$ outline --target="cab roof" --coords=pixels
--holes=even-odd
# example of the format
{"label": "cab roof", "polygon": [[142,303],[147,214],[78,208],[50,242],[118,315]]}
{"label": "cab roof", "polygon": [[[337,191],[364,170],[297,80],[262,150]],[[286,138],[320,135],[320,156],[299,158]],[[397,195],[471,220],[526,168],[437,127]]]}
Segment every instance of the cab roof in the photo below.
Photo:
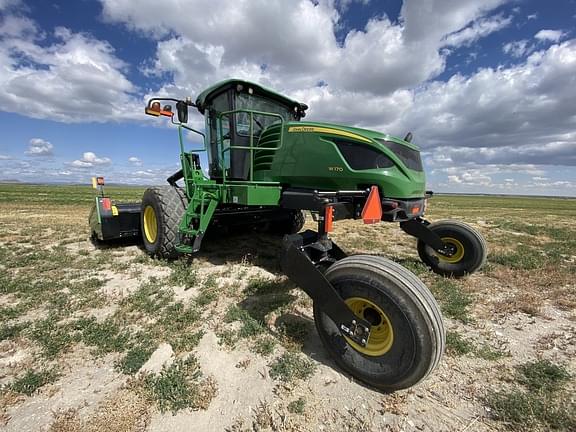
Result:
{"label": "cab roof", "polygon": [[244,89],[251,88],[256,92],[254,93],[261,95],[292,107],[297,107],[301,105],[298,101],[289,98],[259,84],[239,79],[229,79],[217,83],[203,91],[197,98],[195,103],[200,113],[204,114],[206,107],[210,104],[212,99],[230,88],[237,88],[240,84]]}

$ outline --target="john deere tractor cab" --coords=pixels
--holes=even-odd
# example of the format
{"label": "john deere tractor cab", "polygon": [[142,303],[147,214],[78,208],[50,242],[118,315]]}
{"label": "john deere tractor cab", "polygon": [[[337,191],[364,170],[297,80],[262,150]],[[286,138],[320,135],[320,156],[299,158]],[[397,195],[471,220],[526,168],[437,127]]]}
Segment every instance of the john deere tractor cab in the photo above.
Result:
{"label": "john deere tractor cab", "polygon": [[[348,255],[329,238],[334,222],[344,219],[361,219],[365,223],[398,222],[403,230],[418,239],[418,251],[422,260],[435,272],[458,277],[475,272],[486,260],[486,246],[481,235],[463,223],[451,221],[430,223],[423,218],[427,199],[432,195],[425,190],[425,177],[418,147],[411,143],[411,133],[403,139],[379,132],[336,124],[304,121],[306,105],[251,82],[235,79],[221,82],[201,93],[194,103],[189,99],[154,98],[147,103],[146,114],[166,116],[177,126],[180,142],[181,169],[169,178],[167,186],[148,188],[144,194],[141,207],[142,236],[146,250],[155,257],[174,258],[179,254],[198,252],[207,229],[216,230],[228,223],[267,224],[284,234],[279,258],[283,272],[313,299],[316,326],[323,344],[339,366],[359,380],[385,391],[407,388],[422,380],[437,366],[444,349],[445,335],[440,311],[430,291],[416,276],[400,265],[380,256]],[[190,106],[205,117],[205,132],[199,131],[186,125]],[[203,141],[202,149],[185,150],[183,134],[186,130],[199,134]],[[311,212],[318,224],[318,229],[299,233],[304,224],[303,211]],[[199,154],[207,151],[208,175],[204,173]]]}

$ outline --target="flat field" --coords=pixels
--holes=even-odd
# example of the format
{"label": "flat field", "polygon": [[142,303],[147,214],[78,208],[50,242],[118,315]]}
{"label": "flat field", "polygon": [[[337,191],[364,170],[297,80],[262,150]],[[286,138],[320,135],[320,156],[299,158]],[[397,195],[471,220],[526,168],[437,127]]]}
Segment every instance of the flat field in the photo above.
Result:
{"label": "flat field", "polygon": [[[349,253],[369,253],[389,257],[416,273],[434,293],[443,311],[447,332],[447,352],[436,372],[424,382],[408,390],[386,395],[367,388],[340,371],[326,355],[313,324],[311,301],[281,274],[278,263],[279,238],[254,231],[228,236],[206,236],[201,254],[171,262],[150,259],[137,244],[93,245],[89,240],[87,218],[94,191],[82,186],[0,185],[0,429],[8,431],[285,431],[425,431],[576,430],[575,378],[576,374],[576,199],[476,196],[436,196],[430,201],[429,220],[454,218],[471,224],[486,237],[489,247],[488,263],[480,272],[462,279],[443,278],[430,272],[418,259],[415,240],[402,233],[396,224],[363,225],[360,220],[335,222],[334,240]],[[109,187],[108,192],[116,200],[138,201],[143,189]]]}

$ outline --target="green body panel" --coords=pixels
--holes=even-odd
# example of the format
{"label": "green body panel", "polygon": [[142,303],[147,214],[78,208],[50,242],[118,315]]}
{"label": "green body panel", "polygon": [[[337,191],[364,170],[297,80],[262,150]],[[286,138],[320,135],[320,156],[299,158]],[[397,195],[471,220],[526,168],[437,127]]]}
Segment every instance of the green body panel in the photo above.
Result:
{"label": "green body panel", "polygon": [[227,188],[226,203],[243,205],[266,206],[273,206],[278,205],[281,195],[281,187],[272,185],[268,186],[264,185],[244,184],[228,185]]}
{"label": "green body panel", "polygon": [[[392,136],[369,130],[327,123],[313,122],[288,122],[283,124],[283,144],[275,151],[263,151],[255,153],[254,179],[261,181],[275,181],[293,187],[326,190],[356,190],[372,185],[377,185],[386,197],[403,199],[424,197],[425,193],[425,172],[408,169],[392,151],[375,139],[381,139],[395,142],[413,149],[419,149],[414,145]],[[395,163],[394,167],[382,169],[355,170],[350,167],[334,143],[332,139],[343,139],[376,148]],[[273,129],[281,126],[272,126],[270,131],[265,131],[260,140],[265,142],[265,147],[271,147],[271,137],[279,134]]]}

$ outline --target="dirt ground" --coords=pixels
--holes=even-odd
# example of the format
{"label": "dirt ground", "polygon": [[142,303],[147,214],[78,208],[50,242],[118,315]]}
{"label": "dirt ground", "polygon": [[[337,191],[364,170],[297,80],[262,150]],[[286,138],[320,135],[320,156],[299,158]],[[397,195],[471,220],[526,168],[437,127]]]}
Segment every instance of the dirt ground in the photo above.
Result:
{"label": "dirt ground", "polygon": [[[574,375],[576,371],[576,200],[552,200],[539,203],[524,199],[437,197],[431,203],[430,220],[452,217],[467,222],[484,234],[490,249],[488,264],[476,274],[455,281],[429,272],[419,261],[414,242],[394,224],[362,225],[361,221],[337,221],[333,238],[347,253],[369,253],[390,257],[416,273],[430,288],[441,304],[448,333],[447,351],[436,371],[427,380],[408,390],[387,394],[372,390],[339,370],[323,349],[313,323],[311,301],[280,273],[277,257],[281,239],[259,232],[206,237],[201,254],[173,262],[150,260],[138,244],[95,245],[88,238],[87,219],[90,203],[60,201],[53,203],[4,199],[0,192],[0,429],[7,431],[383,431],[434,431],[571,430],[574,406]],[[509,405],[531,392],[528,368],[536,364],[556,367],[558,388],[549,392],[544,415],[538,414],[528,402]],[[514,416],[513,409],[532,410],[524,424]],[[506,395],[507,399],[494,402],[495,395]],[[564,420],[555,423],[547,413]],[[315,224],[308,218],[307,227],[313,229]]]}

